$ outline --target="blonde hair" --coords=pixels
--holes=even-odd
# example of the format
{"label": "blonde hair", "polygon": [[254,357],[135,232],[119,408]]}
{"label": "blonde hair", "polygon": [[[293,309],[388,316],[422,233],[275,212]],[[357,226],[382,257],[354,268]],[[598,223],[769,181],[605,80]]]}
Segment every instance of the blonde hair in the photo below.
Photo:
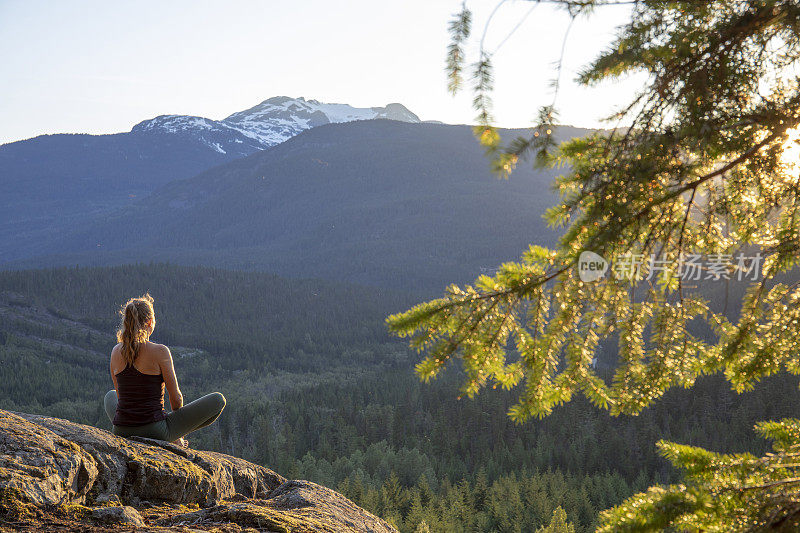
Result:
{"label": "blonde hair", "polygon": [[146,325],[150,321],[154,320],[153,298],[146,292],[144,295],[138,298],[132,298],[122,305],[119,311],[121,318],[121,324],[116,333],[117,341],[122,343],[121,352],[126,365],[132,364],[137,356],[141,345],[145,343],[150,333]]}

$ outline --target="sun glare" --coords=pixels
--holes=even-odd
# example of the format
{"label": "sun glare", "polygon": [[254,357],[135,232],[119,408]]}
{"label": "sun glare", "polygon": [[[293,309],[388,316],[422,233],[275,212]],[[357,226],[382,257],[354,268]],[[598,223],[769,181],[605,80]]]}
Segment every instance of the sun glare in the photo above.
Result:
{"label": "sun glare", "polygon": [[793,171],[799,169],[800,169],[800,128],[796,128],[788,131],[788,138],[784,145],[783,153],[781,158],[784,164]]}

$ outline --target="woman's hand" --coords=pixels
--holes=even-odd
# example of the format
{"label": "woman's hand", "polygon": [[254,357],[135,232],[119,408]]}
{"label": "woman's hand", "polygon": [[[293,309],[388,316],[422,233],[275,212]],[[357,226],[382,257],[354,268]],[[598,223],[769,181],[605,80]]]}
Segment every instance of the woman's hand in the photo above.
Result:
{"label": "woman's hand", "polygon": [[184,438],[182,437],[171,443],[174,444],[184,448],[188,448],[188,441]]}

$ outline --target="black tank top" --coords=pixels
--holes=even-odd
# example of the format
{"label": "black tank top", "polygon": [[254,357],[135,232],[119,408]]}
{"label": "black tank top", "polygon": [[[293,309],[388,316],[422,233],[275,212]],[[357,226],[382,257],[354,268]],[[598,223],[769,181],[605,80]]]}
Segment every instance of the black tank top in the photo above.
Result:
{"label": "black tank top", "polygon": [[116,374],[118,402],[113,424],[119,426],[140,426],[165,419],[166,415],[164,408],[164,383],[162,374],[156,375],[145,374],[139,371],[132,365],[128,365],[125,369]]}

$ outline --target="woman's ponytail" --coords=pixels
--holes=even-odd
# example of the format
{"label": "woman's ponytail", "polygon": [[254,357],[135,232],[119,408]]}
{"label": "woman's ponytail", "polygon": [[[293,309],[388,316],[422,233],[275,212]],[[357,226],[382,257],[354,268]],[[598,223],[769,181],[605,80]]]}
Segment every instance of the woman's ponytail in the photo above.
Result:
{"label": "woman's ponytail", "polygon": [[140,346],[146,341],[150,333],[146,325],[154,319],[153,298],[147,293],[141,297],[131,299],[120,308],[121,324],[116,334],[118,342],[122,343],[121,352],[126,365],[132,365],[138,354]]}

